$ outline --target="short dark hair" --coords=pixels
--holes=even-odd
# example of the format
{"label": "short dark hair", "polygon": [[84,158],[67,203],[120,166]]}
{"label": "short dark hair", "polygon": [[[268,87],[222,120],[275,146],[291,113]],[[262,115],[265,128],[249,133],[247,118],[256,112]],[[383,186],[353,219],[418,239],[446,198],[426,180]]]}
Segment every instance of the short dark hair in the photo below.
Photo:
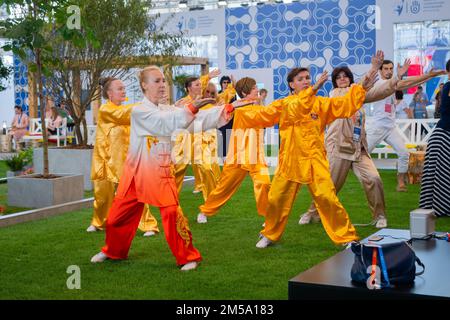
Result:
{"label": "short dark hair", "polygon": [[449,59],[446,64],[446,71],[449,72],[450,72],[450,59]]}
{"label": "short dark hair", "polygon": [[398,100],[402,100],[404,95],[403,92],[404,91],[398,90],[396,91],[395,92],[395,98]]}
{"label": "short dark hair", "polygon": [[[291,70],[288,74],[287,79],[288,84],[292,82],[293,82],[294,78],[300,73],[306,71],[309,73],[310,72],[308,68],[300,67],[299,68],[295,68]],[[289,86],[290,91],[292,92],[294,90]]]}
{"label": "short dark hair", "polygon": [[390,60],[383,60],[382,64],[379,69],[382,70],[383,65],[391,64],[394,65],[394,63]]}
{"label": "short dark hair", "polygon": [[261,88],[259,91],[260,94],[264,92],[267,93],[268,93],[268,90],[264,88]]}
{"label": "short dark hair", "polygon": [[354,78],[353,74],[350,69],[346,66],[342,66],[334,69],[331,76],[332,80],[333,88],[337,88],[338,87],[336,81],[338,75],[342,72],[344,72],[347,77],[348,77],[350,81],[350,85],[354,83]]}
{"label": "short dark hair", "polygon": [[423,88],[420,84],[417,88],[417,89],[421,89],[422,91]]}
{"label": "short dark hair", "polygon": [[22,107],[17,105],[16,106],[15,104],[14,109],[18,109],[22,111]]}
{"label": "short dark hair", "polygon": [[220,85],[222,88],[222,84],[224,81],[228,81],[230,83],[232,82],[230,77],[228,76],[222,76],[220,80]]}
{"label": "short dark hair", "polygon": [[188,77],[185,82],[185,88],[186,92],[188,92],[188,88],[191,87],[192,83],[200,78],[196,77]]}

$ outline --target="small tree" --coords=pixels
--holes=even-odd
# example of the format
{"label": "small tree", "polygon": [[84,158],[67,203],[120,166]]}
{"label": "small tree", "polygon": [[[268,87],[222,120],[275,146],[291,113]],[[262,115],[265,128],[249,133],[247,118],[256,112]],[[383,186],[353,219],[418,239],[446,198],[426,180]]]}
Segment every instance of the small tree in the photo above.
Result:
{"label": "small tree", "polygon": [[[40,111],[43,139],[43,174],[45,179],[49,176],[48,163],[48,140],[45,122],[45,101],[43,93],[43,76],[51,76],[49,66],[58,63],[52,53],[52,48],[49,44],[48,39],[45,35],[54,35],[58,33],[64,33],[66,29],[66,21],[68,16],[65,10],[70,1],[65,0],[3,0],[6,6],[9,16],[6,20],[0,22],[0,28],[4,37],[10,40],[2,47],[6,51],[11,51],[27,63],[29,70],[36,73],[38,84],[38,95],[40,103]],[[67,36],[67,40],[75,41],[77,34],[73,33]],[[59,24],[55,22],[55,17],[59,17]],[[54,27],[49,30],[49,26]]]}
{"label": "small tree", "polygon": [[[158,16],[149,14],[149,10],[152,6],[149,0],[78,0],[77,3],[83,27],[78,31],[84,36],[96,39],[84,46],[78,44],[83,41],[83,37],[73,42],[72,30],[65,30],[65,33],[59,34],[51,41],[54,61],[60,61],[58,57],[64,57],[63,63],[57,63],[51,66],[52,71],[48,83],[48,89],[57,93],[63,93],[68,110],[75,122],[75,131],[79,143],[83,145],[87,144],[87,128],[85,114],[91,102],[100,98],[100,92],[98,84],[101,77],[109,76],[123,79],[129,72],[137,58],[141,57],[141,65],[149,64],[149,58],[156,55],[163,57],[158,64],[169,64],[173,62],[172,58],[181,45],[188,42],[182,38],[182,34],[174,35],[162,32],[153,27]],[[81,95],[82,87],[85,94]],[[80,132],[83,125],[84,132]]]}

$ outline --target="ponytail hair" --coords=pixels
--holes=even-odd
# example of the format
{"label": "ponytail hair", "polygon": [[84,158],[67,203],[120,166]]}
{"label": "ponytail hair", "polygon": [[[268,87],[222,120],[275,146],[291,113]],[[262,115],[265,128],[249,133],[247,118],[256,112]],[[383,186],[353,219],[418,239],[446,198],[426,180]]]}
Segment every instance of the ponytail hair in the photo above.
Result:
{"label": "ponytail hair", "polygon": [[111,77],[107,77],[103,78],[100,78],[99,83],[99,84],[102,88],[102,97],[105,99],[109,99],[107,92],[108,92],[113,81],[118,80],[117,78]]}

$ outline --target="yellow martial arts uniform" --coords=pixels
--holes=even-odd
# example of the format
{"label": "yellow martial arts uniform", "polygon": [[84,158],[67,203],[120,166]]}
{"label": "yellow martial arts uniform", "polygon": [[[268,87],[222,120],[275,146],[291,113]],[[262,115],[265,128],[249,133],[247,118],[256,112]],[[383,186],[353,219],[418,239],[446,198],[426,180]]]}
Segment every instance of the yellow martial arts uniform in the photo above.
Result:
{"label": "yellow martial arts uniform", "polygon": [[[190,136],[190,142],[188,134],[179,134],[176,138],[175,146],[179,150],[175,152],[176,156],[175,175],[178,191],[181,191],[185,173],[188,165],[187,160],[191,159],[195,182],[194,190],[201,190],[205,201],[209,195],[215,188],[218,182],[220,175],[220,167],[218,161],[217,138],[217,129],[213,129],[200,133],[196,133]],[[218,95],[216,101],[216,105],[222,105],[230,102],[236,93],[234,87],[230,84],[225,91]],[[200,79],[203,95],[209,81],[209,76],[202,76]],[[215,105],[209,104],[201,108],[201,110],[207,110]],[[192,102],[193,98],[189,96],[184,98],[186,102]],[[190,149],[191,155],[189,156],[184,154],[182,146],[186,152]],[[190,143],[190,148],[185,144]]]}
{"label": "yellow martial arts uniform", "polygon": [[336,119],[350,117],[361,107],[364,101],[366,91],[359,85],[354,85],[344,97],[329,98],[312,95],[313,89],[309,88],[299,93],[274,102],[283,105],[283,109],[280,119],[280,128],[281,142],[278,165],[269,194],[268,205],[265,226],[261,234],[272,241],[278,241],[283,234],[294,200],[301,184],[307,184],[326,231],[331,240],[337,244],[347,243],[358,239],[355,228],[351,223],[347,213],[337,197],[330,173],[324,145],[324,133],[325,127]]}
{"label": "yellow martial arts uniform", "polygon": [[264,127],[271,127],[279,121],[279,116],[281,112],[280,105],[275,106],[271,105],[267,107],[253,105],[240,108],[234,111],[234,119],[230,142],[225,164],[217,186],[211,193],[206,200],[204,205],[200,206],[200,212],[207,216],[213,216],[232,196],[237,190],[248,173],[253,180],[254,192],[258,214],[264,216],[266,214],[268,194],[270,187],[270,177],[268,167],[265,160],[264,153]]}
{"label": "yellow martial arts uniform", "polygon": [[[201,180],[200,169],[197,164],[193,162],[194,139],[194,135],[190,135],[182,133],[177,135],[175,143],[175,149],[177,150],[175,155],[176,159],[175,164],[175,174],[174,172],[177,187],[179,194],[181,191],[184,179],[185,173],[190,161],[191,163],[194,176],[194,190],[201,191],[203,192],[203,186]],[[201,88],[201,92],[202,96],[207,87],[209,80],[209,75],[205,75],[200,77]],[[186,104],[190,103],[194,101],[194,97],[188,95],[182,99]],[[190,156],[184,154],[188,149],[191,153]]]}
{"label": "yellow martial arts uniform", "polygon": [[[118,106],[109,101],[101,106],[99,110],[92,164],[91,171],[91,178],[94,184],[94,211],[91,224],[99,229],[104,228],[120,177],[122,173],[122,168],[128,151],[130,131],[130,120],[132,105]],[[148,206],[146,204],[139,225],[139,229],[145,232],[150,231],[159,232],[156,219],[152,215]]]}

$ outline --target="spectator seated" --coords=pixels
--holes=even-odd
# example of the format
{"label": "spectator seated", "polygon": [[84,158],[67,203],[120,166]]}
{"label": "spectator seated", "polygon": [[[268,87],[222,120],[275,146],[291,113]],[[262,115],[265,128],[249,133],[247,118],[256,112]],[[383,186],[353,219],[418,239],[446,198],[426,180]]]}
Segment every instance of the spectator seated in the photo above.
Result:
{"label": "spectator seated", "polygon": [[[22,137],[23,141],[38,141],[43,139],[42,131],[41,118],[31,118],[29,122],[29,130],[27,134]],[[50,142],[56,142],[58,147],[60,147],[61,141],[64,141],[64,146],[68,145],[67,144],[67,118],[63,118],[62,125],[58,128],[56,128],[56,134],[47,136]],[[48,123],[48,119],[46,119],[46,124]]]}

